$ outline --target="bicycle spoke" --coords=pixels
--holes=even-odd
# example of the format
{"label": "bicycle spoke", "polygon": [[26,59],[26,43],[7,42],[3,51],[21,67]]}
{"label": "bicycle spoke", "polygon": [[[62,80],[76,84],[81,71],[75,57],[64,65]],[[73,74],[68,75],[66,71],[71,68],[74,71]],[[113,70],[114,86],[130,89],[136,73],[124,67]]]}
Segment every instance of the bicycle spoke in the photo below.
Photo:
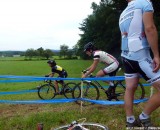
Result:
{"label": "bicycle spoke", "polygon": [[[97,87],[98,86],[96,86],[92,83],[84,82],[83,84],[84,86],[83,87],[82,98],[93,99],[94,100],[98,100],[99,98],[99,91]],[[73,93],[73,97],[76,98],[80,98],[81,94],[80,91],[81,93],[80,88],[81,88],[80,85],[82,84],[79,83],[75,88]],[[87,101],[83,101],[83,106],[85,106],[93,104],[93,103]],[[80,104],[81,104],[81,101],[78,101],[75,103]]]}
{"label": "bicycle spoke", "polygon": [[[100,124],[94,123],[86,123],[82,124],[79,124],[82,126],[87,129],[92,130],[109,130],[108,127],[105,126]],[[66,126],[64,126],[54,129],[50,129],[53,130],[68,130],[68,126],[70,125]]]}
{"label": "bicycle spoke", "polygon": [[134,99],[143,99],[145,95],[145,90],[143,85],[139,82],[139,83],[134,95]]}
{"label": "bicycle spoke", "polygon": [[[126,88],[125,83],[125,81],[120,81],[122,82],[118,83],[118,85],[117,85],[115,93],[116,93],[118,99],[120,100],[124,100],[125,86]],[[143,85],[139,82],[139,83],[134,95],[134,100],[139,99],[143,99],[145,95],[145,90]]]}
{"label": "bicycle spoke", "polygon": [[72,94],[73,90],[73,88],[74,88],[76,84],[71,82],[66,84],[65,85],[63,89],[64,96],[67,98],[73,98]]}
{"label": "bicycle spoke", "polygon": [[38,90],[38,96],[42,99],[50,99],[54,98],[55,94],[55,88],[54,87],[49,85],[50,84],[45,84],[41,86]]}
{"label": "bicycle spoke", "polygon": [[115,92],[116,100],[124,100],[125,88],[125,81],[118,81],[116,85]]}

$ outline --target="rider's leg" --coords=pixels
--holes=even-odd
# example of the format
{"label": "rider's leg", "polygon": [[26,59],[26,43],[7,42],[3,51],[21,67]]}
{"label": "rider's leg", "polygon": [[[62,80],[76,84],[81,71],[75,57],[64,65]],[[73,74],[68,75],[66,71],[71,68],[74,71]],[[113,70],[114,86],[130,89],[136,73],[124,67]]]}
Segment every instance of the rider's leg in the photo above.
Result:
{"label": "rider's leg", "polygon": [[[116,76],[117,70],[118,72],[119,64],[120,63],[114,62],[102,70],[103,71],[105,75],[114,76]],[[107,81],[109,82],[109,85],[112,89],[114,94],[115,88],[114,81]]]}
{"label": "rider's leg", "polygon": [[[96,77],[102,77],[106,75],[108,75],[102,70],[101,70],[97,72]],[[114,86],[113,82],[111,81],[102,81],[105,82],[108,84],[110,85],[108,86]]]}
{"label": "rider's leg", "polygon": [[96,77],[102,77],[106,75],[103,70],[99,70],[96,75]]}
{"label": "rider's leg", "polygon": [[[96,77],[102,77],[106,75],[108,75],[102,70],[101,70],[97,72]],[[105,82],[112,86],[114,85],[112,81],[102,81]]]}
{"label": "rider's leg", "polygon": [[59,93],[59,88],[58,83],[55,79],[54,84],[54,85],[56,89],[56,93]]}
{"label": "rider's leg", "polygon": [[128,117],[133,116],[133,103],[135,90],[137,89],[139,78],[138,77],[134,77],[132,78],[125,78],[126,84],[126,88],[124,98],[125,102],[125,106],[126,116]]}
{"label": "rider's leg", "polygon": [[139,125],[135,119],[133,111],[133,106],[134,94],[137,88],[139,80],[139,77],[135,74],[134,76],[130,78],[126,77],[125,79],[126,83],[126,88],[124,97],[125,105],[124,103],[126,113],[127,127],[131,126],[129,125],[133,126],[131,125],[135,126],[133,125],[137,126]]}
{"label": "rider's leg", "polygon": [[[113,81],[102,81],[104,82],[108,84],[109,84],[109,88],[104,92],[107,94],[108,99],[110,99],[113,92],[114,95],[115,92],[114,85]],[[105,72],[104,71],[104,70],[101,70],[97,72],[96,77],[102,77],[108,74]]]}
{"label": "rider's leg", "polygon": [[144,114],[149,116],[151,113],[159,107],[160,107],[160,81],[158,81],[152,84],[152,85],[155,89],[156,87],[157,92],[151,96],[144,108],[143,112],[140,116],[140,118],[144,118],[142,117],[143,113],[144,113]]}

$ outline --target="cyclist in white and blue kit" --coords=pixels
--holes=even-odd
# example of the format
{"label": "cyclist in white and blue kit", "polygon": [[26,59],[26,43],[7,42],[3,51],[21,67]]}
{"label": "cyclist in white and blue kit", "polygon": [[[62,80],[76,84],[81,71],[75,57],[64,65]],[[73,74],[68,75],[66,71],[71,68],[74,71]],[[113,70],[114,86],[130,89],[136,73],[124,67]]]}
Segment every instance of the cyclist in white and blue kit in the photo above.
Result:
{"label": "cyclist in white and blue kit", "polygon": [[[122,43],[121,48],[122,52],[121,54],[123,62],[125,68],[125,72],[126,90],[124,99],[125,101],[125,108],[127,119],[127,127],[132,127],[139,126],[148,127],[152,126],[150,118],[151,113],[155,110],[160,106],[160,69],[159,71],[160,64],[160,60],[158,48],[158,37],[157,30],[154,23],[153,16],[154,9],[150,0],[126,0],[128,1],[128,5],[125,10],[124,10],[120,16],[119,23],[119,25],[122,37]],[[136,120],[133,113],[133,107],[134,93],[138,85],[139,77],[139,73],[148,83],[152,84],[153,87],[157,89],[157,93],[153,94],[146,104],[142,112]],[[150,48],[153,54],[153,58],[151,58],[150,53]]]}
{"label": "cyclist in white and blue kit", "polygon": [[[89,75],[96,70],[97,67],[100,62],[103,63],[104,63],[105,67],[104,68],[99,70],[96,75],[96,77],[103,77],[107,75],[110,76],[116,76],[116,74],[119,68],[119,63],[117,59],[115,57],[108,53],[104,51],[97,49],[92,42],[88,42],[84,47],[84,52],[89,56],[93,56],[93,63],[84,71],[87,72],[83,74],[82,77],[83,78],[87,77]],[[109,87],[106,92],[106,94],[110,97],[112,92],[113,94],[115,90],[114,82],[112,81],[107,81],[105,82],[109,83]]]}

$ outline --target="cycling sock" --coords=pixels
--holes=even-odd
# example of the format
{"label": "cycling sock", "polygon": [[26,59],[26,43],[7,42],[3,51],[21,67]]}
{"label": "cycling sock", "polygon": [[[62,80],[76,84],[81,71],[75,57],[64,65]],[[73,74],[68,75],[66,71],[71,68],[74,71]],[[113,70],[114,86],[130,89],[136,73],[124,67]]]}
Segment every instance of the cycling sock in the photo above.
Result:
{"label": "cycling sock", "polygon": [[143,111],[139,116],[140,121],[141,120],[144,119],[148,119],[150,116],[149,115],[144,113]]}
{"label": "cycling sock", "polygon": [[129,123],[133,123],[135,121],[135,117],[133,116],[127,116],[127,122]]}
{"label": "cycling sock", "polygon": [[113,82],[109,82],[110,87],[111,86],[114,86],[114,83]]}

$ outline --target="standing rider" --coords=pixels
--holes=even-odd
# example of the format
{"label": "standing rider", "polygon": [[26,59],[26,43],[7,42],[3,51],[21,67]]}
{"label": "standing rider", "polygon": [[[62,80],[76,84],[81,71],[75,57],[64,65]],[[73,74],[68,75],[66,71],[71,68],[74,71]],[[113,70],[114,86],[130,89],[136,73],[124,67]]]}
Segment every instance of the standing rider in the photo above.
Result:
{"label": "standing rider", "polygon": [[[124,11],[122,13],[119,20],[119,25],[122,37],[121,49],[122,51],[121,55],[125,69],[125,74],[126,88],[124,100],[125,100],[126,122],[127,127],[131,127],[131,128],[139,126],[148,127],[152,126],[150,118],[151,113],[160,107],[160,69],[159,71],[160,64],[160,60],[158,46],[158,35],[156,27],[154,23],[153,14],[154,10],[152,4],[150,0],[126,0],[128,1],[128,5]],[[139,79],[139,74],[148,82],[155,88],[157,89],[157,92],[152,95],[146,104],[142,112],[136,120],[133,111],[133,103],[135,90],[136,90],[138,85]],[[150,53],[150,48],[153,54],[153,58],[151,58]]]}

